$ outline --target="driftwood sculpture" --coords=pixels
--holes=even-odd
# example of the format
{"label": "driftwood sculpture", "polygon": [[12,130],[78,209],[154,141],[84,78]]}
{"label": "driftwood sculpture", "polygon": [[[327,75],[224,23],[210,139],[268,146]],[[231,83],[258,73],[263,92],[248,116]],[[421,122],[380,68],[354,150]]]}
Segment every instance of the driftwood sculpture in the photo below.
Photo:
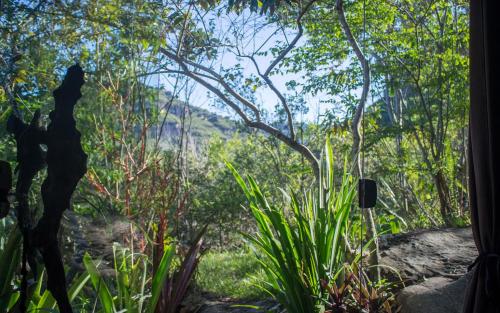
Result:
{"label": "driftwood sculpture", "polygon": [[[25,312],[26,306],[27,272],[26,263],[28,262],[32,270],[36,271],[35,251],[30,244],[31,230],[33,226],[32,213],[29,208],[28,195],[34,177],[44,166],[44,155],[40,145],[43,139],[44,132],[39,125],[40,111],[37,109],[30,124],[26,124],[16,116],[11,115],[8,122],[8,131],[14,134],[17,146],[17,180],[15,193],[17,202],[16,213],[19,227],[23,236],[23,249],[21,275],[22,273],[21,292],[19,301],[19,305],[21,312]],[[34,277],[38,276],[34,271]]]}
{"label": "driftwood sculpture", "polygon": [[[30,124],[25,124],[19,117],[12,115],[8,122],[8,130],[14,134],[17,144],[18,178],[16,186],[16,196],[17,204],[16,211],[18,220],[23,236],[23,255],[21,295],[19,308],[23,313],[26,309],[26,262],[34,272],[36,268],[35,256],[40,252],[47,272],[47,288],[56,300],[61,313],[73,312],[68,298],[62,259],[59,249],[57,236],[63,212],[70,207],[71,197],[79,181],[86,172],[87,156],[82,149],[80,140],[81,134],[76,128],[73,113],[74,107],[81,96],[80,88],[84,83],[84,73],[79,65],[75,65],[69,68],[63,82],[53,93],[55,101],[55,109],[49,113],[50,122],[46,131],[39,126],[40,112],[36,112]],[[32,220],[27,196],[34,177],[46,164],[47,176],[42,185],[41,190],[44,209],[43,215],[35,226]],[[40,145],[45,144],[48,150],[45,154]]]}
{"label": "driftwood sculpture", "polygon": [[12,184],[12,173],[10,165],[7,161],[0,160],[0,219],[1,219],[8,215],[10,209],[10,205],[9,201],[8,196],[10,192]]}

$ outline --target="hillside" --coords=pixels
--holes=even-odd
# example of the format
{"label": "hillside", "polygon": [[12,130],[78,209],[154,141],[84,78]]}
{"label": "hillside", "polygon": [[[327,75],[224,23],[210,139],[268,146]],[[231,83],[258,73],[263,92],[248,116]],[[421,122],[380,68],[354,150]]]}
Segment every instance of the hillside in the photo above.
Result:
{"label": "hillside", "polygon": [[[158,126],[153,131],[159,132],[160,125],[163,124],[161,133],[162,141],[166,146],[178,142],[183,126],[186,131],[188,141],[190,146],[195,147],[211,138],[212,136],[216,135],[222,138],[229,138],[236,130],[236,122],[227,117],[222,116],[199,107],[193,106],[181,101],[174,100],[169,109],[161,112]],[[169,101],[168,94],[163,94],[159,100],[161,107]]]}

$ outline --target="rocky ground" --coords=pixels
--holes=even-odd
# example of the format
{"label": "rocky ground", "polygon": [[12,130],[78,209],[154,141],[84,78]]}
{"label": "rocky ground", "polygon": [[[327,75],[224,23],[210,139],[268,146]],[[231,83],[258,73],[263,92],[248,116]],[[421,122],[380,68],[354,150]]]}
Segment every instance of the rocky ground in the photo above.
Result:
{"label": "rocky ground", "polygon": [[[473,262],[477,255],[477,251],[475,246],[470,228],[456,228],[452,229],[429,230],[394,236],[385,238],[381,243],[382,264],[389,266],[398,270],[406,287],[399,292],[397,299],[401,307],[401,313],[460,313],[468,276],[466,276],[467,268]],[[395,277],[393,273],[385,269],[386,275]]]}
{"label": "rocky ground", "polygon": [[[381,241],[380,245],[382,258],[381,263],[387,266],[398,270],[406,285],[412,285],[423,281],[429,278],[438,276],[453,279],[457,279],[464,275],[469,264],[473,263],[477,253],[470,228],[450,228],[452,229],[431,230],[419,231],[406,234],[384,237]],[[383,268],[387,275],[394,275],[389,269]]]}
{"label": "rocky ground", "polygon": [[[473,262],[477,254],[470,228],[454,228],[449,229],[416,231],[408,234],[386,236],[381,239],[381,260],[384,275],[394,281],[402,279],[404,285],[397,297],[398,301],[401,305],[401,313],[460,313],[461,305],[466,283],[467,266]],[[107,221],[92,221],[88,219],[82,219],[70,213],[65,218],[63,225],[63,237],[72,239],[67,248],[73,250],[69,255],[73,255],[73,259],[67,260],[76,271],[81,267],[81,259],[83,251],[88,251],[91,255],[111,261],[112,255],[111,244],[116,241],[121,242],[130,234],[130,225],[123,219],[114,219]],[[277,307],[273,301],[265,300],[248,303],[243,303],[234,299],[221,299],[205,294],[191,295],[186,312],[211,313],[243,313],[258,312],[250,306],[256,306],[269,310]],[[104,266],[103,270],[105,274],[112,272],[111,268]]]}
{"label": "rocky ground", "polygon": [[401,306],[401,313],[462,313],[462,307],[464,294],[470,275],[466,274],[457,280],[439,276],[428,279],[421,283],[407,287],[398,294],[397,300]]}

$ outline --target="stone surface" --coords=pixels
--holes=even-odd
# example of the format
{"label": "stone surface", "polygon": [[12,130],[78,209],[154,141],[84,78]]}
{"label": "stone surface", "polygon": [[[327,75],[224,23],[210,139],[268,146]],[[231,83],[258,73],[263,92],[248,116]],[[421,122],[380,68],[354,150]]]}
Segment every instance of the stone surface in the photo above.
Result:
{"label": "stone surface", "polygon": [[400,235],[390,236],[382,238],[380,243],[381,249],[381,264],[388,266],[381,269],[385,275],[397,280],[397,276],[391,268],[396,270],[402,278],[406,286],[415,284],[432,277],[445,277],[455,280],[461,277],[466,273],[468,265],[472,264],[478,253],[473,240],[472,233],[470,228],[450,228],[452,229],[431,230],[421,231]]}
{"label": "stone surface", "polygon": [[449,278],[441,277],[434,277],[427,280],[422,283],[405,288],[397,295],[397,300],[401,307],[401,313],[462,313],[463,300],[469,275],[466,275],[457,280],[453,280]]}
{"label": "stone surface", "polygon": [[[453,229],[430,230],[415,232],[407,234],[386,237],[381,240],[381,253],[382,259],[381,263],[395,269],[401,276],[406,287],[400,291],[397,297],[397,301],[401,307],[401,313],[462,313],[462,306],[468,277],[467,268],[477,256],[477,252],[470,228],[451,228]],[[394,272],[384,268],[384,274],[396,280],[397,276]]]}

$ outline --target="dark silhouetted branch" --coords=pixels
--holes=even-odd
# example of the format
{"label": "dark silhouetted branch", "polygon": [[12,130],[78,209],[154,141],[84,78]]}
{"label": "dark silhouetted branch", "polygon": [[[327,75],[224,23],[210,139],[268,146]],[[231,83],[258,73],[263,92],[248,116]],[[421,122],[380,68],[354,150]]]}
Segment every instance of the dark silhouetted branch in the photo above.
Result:
{"label": "dark silhouetted branch", "polygon": [[[63,82],[53,93],[55,100],[55,108],[49,115],[51,121],[46,131],[39,126],[40,110],[36,111],[30,125],[25,124],[15,113],[11,115],[8,122],[8,131],[15,136],[17,146],[18,178],[16,188],[17,207],[16,207],[18,222],[23,235],[23,253],[21,294],[19,308],[21,312],[26,312],[26,303],[27,275],[26,262],[34,272],[36,268],[35,256],[37,251],[41,253],[47,274],[47,287],[57,302],[60,313],[72,313],[72,309],[68,298],[63,264],[58,244],[57,236],[63,212],[70,207],[70,201],[73,193],[79,181],[86,172],[87,155],[83,151],[80,139],[81,135],[75,126],[76,122],[73,116],[74,107],[81,96],[80,89],[84,82],[84,73],[78,64],[69,68]],[[44,207],[43,215],[34,228],[28,201],[28,193],[35,175],[47,164],[47,176],[42,185],[41,190]],[[46,156],[40,145],[44,143],[47,147]]]}

